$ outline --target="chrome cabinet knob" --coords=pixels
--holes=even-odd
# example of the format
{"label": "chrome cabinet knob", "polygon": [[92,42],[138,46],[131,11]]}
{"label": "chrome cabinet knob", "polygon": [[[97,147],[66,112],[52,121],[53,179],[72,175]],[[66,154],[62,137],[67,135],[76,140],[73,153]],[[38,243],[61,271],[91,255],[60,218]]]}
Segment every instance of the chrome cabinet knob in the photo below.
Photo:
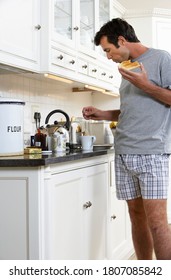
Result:
{"label": "chrome cabinet knob", "polygon": [[35,29],[40,30],[41,28],[41,24],[40,26],[39,24],[35,26]]}
{"label": "chrome cabinet knob", "polygon": [[62,60],[63,59],[63,55],[59,55],[57,58],[60,60]]}
{"label": "chrome cabinet knob", "polygon": [[92,205],[93,204],[89,201],[84,204],[83,205],[84,209],[85,207],[86,209],[91,207]]}
{"label": "chrome cabinet knob", "polygon": [[75,64],[75,62],[76,61],[72,60],[68,63],[73,64]]}
{"label": "chrome cabinet knob", "polygon": [[88,67],[85,63],[85,65],[82,65],[82,68],[86,69]]}
{"label": "chrome cabinet knob", "polygon": [[79,29],[78,25],[77,27],[76,25],[73,29],[76,31],[80,30]]}
{"label": "chrome cabinet knob", "polygon": [[116,219],[116,215],[113,214],[111,217],[112,220]]}

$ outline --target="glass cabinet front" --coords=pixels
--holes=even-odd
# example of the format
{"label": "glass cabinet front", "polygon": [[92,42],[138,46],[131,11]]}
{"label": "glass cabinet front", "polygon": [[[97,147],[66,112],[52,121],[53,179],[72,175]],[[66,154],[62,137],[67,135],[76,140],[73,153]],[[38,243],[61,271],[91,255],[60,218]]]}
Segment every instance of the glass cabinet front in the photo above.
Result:
{"label": "glass cabinet front", "polygon": [[[107,22],[110,20],[110,9],[109,11],[110,6],[109,4],[109,0],[99,0],[99,29]],[[100,46],[98,46],[97,49],[99,54],[103,55],[101,56],[106,56],[106,55]]]}
{"label": "glass cabinet front", "polygon": [[109,0],[99,0],[99,27],[100,27],[104,24],[110,20],[109,2]]}
{"label": "glass cabinet front", "polygon": [[94,11],[95,9],[94,4],[95,6],[95,1],[93,0],[80,0],[80,44],[90,49],[94,49],[94,42],[95,24],[95,15]]}
{"label": "glass cabinet front", "polygon": [[[95,34],[103,24],[107,22],[110,18],[110,0],[53,0],[53,13],[54,11],[53,20],[53,25],[52,25],[54,37],[62,43],[76,48],[82,48],[83,52],[87,50],[95,50],[94,39]],[[104,55],[104,54],[100,47],[97,47],[97,52]]]}
{"label": "glass cabinet front", "polygon": [[69,39],[72,39],[72,0],[54,0],[54,31],[63,36]]}

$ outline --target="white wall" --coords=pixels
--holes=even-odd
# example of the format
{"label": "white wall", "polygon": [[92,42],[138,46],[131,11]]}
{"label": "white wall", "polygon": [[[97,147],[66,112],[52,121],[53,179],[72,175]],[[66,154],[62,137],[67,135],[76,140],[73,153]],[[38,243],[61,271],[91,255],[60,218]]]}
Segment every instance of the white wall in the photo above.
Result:
{"label": "white wall", "polygon": [[[109,97],[109,96],[98,93],[93,94],[88,92],[80,93],[73,93],[70,86],[59,82],[53,81],[49,79],[35,79],[33,74],[30,76],[26,74],[0,74],[0,97],[18,99],[25,101],[24,112],[24,125],[25,139],[30,139],[30,135],[33,135],[35,132],[35,123],[32,122],[32,107],[36,106],[38,110],[41,114],[41,125],[45,125],[45,119],[49,112],[55,109],[60,109],[68,113],[70,118],[73,116],[82,117],[82,107],[89,105],[93,105],[100,108],[109,109],[115,108],[120,105],[118,105],[118,98]],[[53,123],[53,116],[51,120],[50,118],[50,123]],[[54,118],[58,119],[58,115],[54,116]]]}

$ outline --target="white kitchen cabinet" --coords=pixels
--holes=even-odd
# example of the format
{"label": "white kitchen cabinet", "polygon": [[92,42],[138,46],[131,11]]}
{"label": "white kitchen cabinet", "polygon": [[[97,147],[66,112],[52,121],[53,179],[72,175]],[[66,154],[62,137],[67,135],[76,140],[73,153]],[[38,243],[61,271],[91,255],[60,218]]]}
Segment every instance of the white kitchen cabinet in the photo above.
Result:
{"label": "white kitchen cabinet", "polygon": [[8,180],[5,178],[0,180],[0,214],[1,228],[0,251],[0,255],[3,256],[3,259],[27,259],[28,257],[27,238],[28,240],[27,233],[28,228],[27,219],[27,206],[28,208],[27,201],[27,188],[26,181],[18,178],[14,180]]}
{"label": "white kitchen cabinet", "polygon": [[116,259],[128,259],[132,253],[132,244],[130,240],[130,225],[125,202],[118,201],[115,196],[114,169],[113,155],[106,155],[70,162],[49,165],[45,167],[0,168],[0,218],[1,222],[0,241],[0,259],[25,259],[38,260],[67,259],[74,260],[78,259],[89,260]]}
{"label": "white kitchen cabinet", "polygon": [[52,174],[52,178],[49,185],[46,189],[50,200],[45,211],[48,211],[50,218],[48,229],[49,243],[46,247],[45,258],[52,259],[106,259],[106,224],[107,202],[107,180],[108,176],[107,171],[107,163],[103,163],[103,164],[82,168],[75,170],[59,173],[54,171]]}
{"label": "white kitchen cabinet", "polygon": [[133,253],[133,247],[131,233],[131,227],[130,220],[128,215],[128,211],[126,202],[122,200],[118,200],[116,197],[115,183],[114,162],[113,156],[109,155],[109,189],[108,212],[108,244],[107,249],[108,247],[108,251],[107,255],[109,259],[128,259]]}
{"label": "white kitchen cabinet", "polygon": [[70,0],[63,1],[59,0],[50,0],[48,4],[50,8],[51,26],[52,39],[57,42],[62,41],[64,45],[65,44],[74,46],[75,34],[78,29],[78,25],[77,27],[75,21],[76,6],[79,2],[76,0],[77,4],[75,5],[74,1]]}
{"label": "white kitchen cabinet", "polygon": [[49,244],[50,245],[46,246],[45,258],[52,259],[78,259],[83,258],[84,247],[83,236],[83,203],[82,199],[83,193],[83,179],[82,172],[78,172],[76,170],[58,174],[53,174],[50,182],[50,186],[47,187],[46,191],[48,195],[49,202],[45,203],[46,204],[45,209],[49,214],[50,218],[48,230],[48,236]]}
{"label": "white kitchen cabinet", "polygon": [[102,164],[86,168],[84,193],[83,200],[84,215],[83,224],[84,235],[85,245],[85,259],[106,259],[106,226],[107,204],[107,194],[106,190],[108,182],[108,175],[107,162]]}
{"label": "white kitchen cabinet", "polygon": [[116,67],[113,66],[102,53],[101,48],[94,45],[94,36],[101,24],[110,19],[111,13],[112,1],[108,0],[102,1],[97,1],[93,0],[87,1],[78,0],[74,1],[70,0],[66,1],[53,0],[49,1],[41,0],[42,14],[41,22],[42,24],[41,49],[41,73],[48,73],[64,77],[83,84],[88,84],[90,85],[104,88],[110,91],[118,92],[120,81],[120,75]]}
{"label": "white kitchen cabinet", "polygon": [[25,168],[0,168],[0,217],[1,221],[0,242],[0,259],[106,259],[106,230],[108,173],[107,158],[102,156],[95,159],[77,161],[72,163],[56,164],[45,167]]}
{"label": "white kitchen cabinet", "polygon": [[38,187],[41,183],[42,178],[40,169],[28,168],[29,169],[11,168],[0,168],[0,219],[1,223],[0,238],[0,260],[23,259],[39,259],[40,253],[41,248],[39,246],[40,234],[39,230],[40,228],[39,223],[40,223],[38,215],[39,215],[39,187]]}
{"label": "white kitchen cabinet", "polygon": [[[90,55],[90,51],[95,49],[94,39],[95,32],[99,30],[99,27],[109,20],[111,16],[111,0],[91,0],[87,1],[83,0],[68,0],[64,1],[58,0],[51,0],[49,4],[51,17],[51,28],[52,40],[58,43],[62,41],[62,44],[73,48],[84,52],[89,55]],[[95,57],[95,53],[91,53]]]}
{"label": "white kitchen cabinet", "polygon": [[40,0],[6,0],[4,1],[0,1],[0,63],[9,65],[32,71],[40,71],[40,34],[41,30],[40,19]]}

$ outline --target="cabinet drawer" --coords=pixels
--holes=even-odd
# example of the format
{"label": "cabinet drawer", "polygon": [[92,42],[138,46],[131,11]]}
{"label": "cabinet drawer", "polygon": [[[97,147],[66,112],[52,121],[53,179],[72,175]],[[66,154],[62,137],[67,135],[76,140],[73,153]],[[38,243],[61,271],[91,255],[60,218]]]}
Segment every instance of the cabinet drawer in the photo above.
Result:
{"label": "cabinet drawer", "polygon": [[106,81],[104,82],[112,83],[114,80],[114,76],[112,72],[113,71],[111,71],[108,69],[103,68],[99,68],[98,75],[99,80]]}
{"label": "cabinet drawer", "polygon": [[64,68],[65,64],[65,53],[64,53],[61,51],[52,49],[52,63],[59,66],[63,66]]}
{"label": "cabinet drawer", "polygon": [[99,68],[98,74],[98,78],[101,80],[106,81],[108,76],[108,71],[107,70],[103,68]]}
{"label": "cabinet drawer", "polygon": [[75,56],[73,56],[64,52],[60,51],[61,50],[56,50],[52,49],[52,64],[56,64],[55,65],[64,67],[68,69],[73,70],[75,71],[77,66],[76,60]]}
{"label": "cabinet drawer", "polygon": [[76,71],[77,66],[77,62],[76,57],[68,54],[65,54],[65,67],[68,69]]}

